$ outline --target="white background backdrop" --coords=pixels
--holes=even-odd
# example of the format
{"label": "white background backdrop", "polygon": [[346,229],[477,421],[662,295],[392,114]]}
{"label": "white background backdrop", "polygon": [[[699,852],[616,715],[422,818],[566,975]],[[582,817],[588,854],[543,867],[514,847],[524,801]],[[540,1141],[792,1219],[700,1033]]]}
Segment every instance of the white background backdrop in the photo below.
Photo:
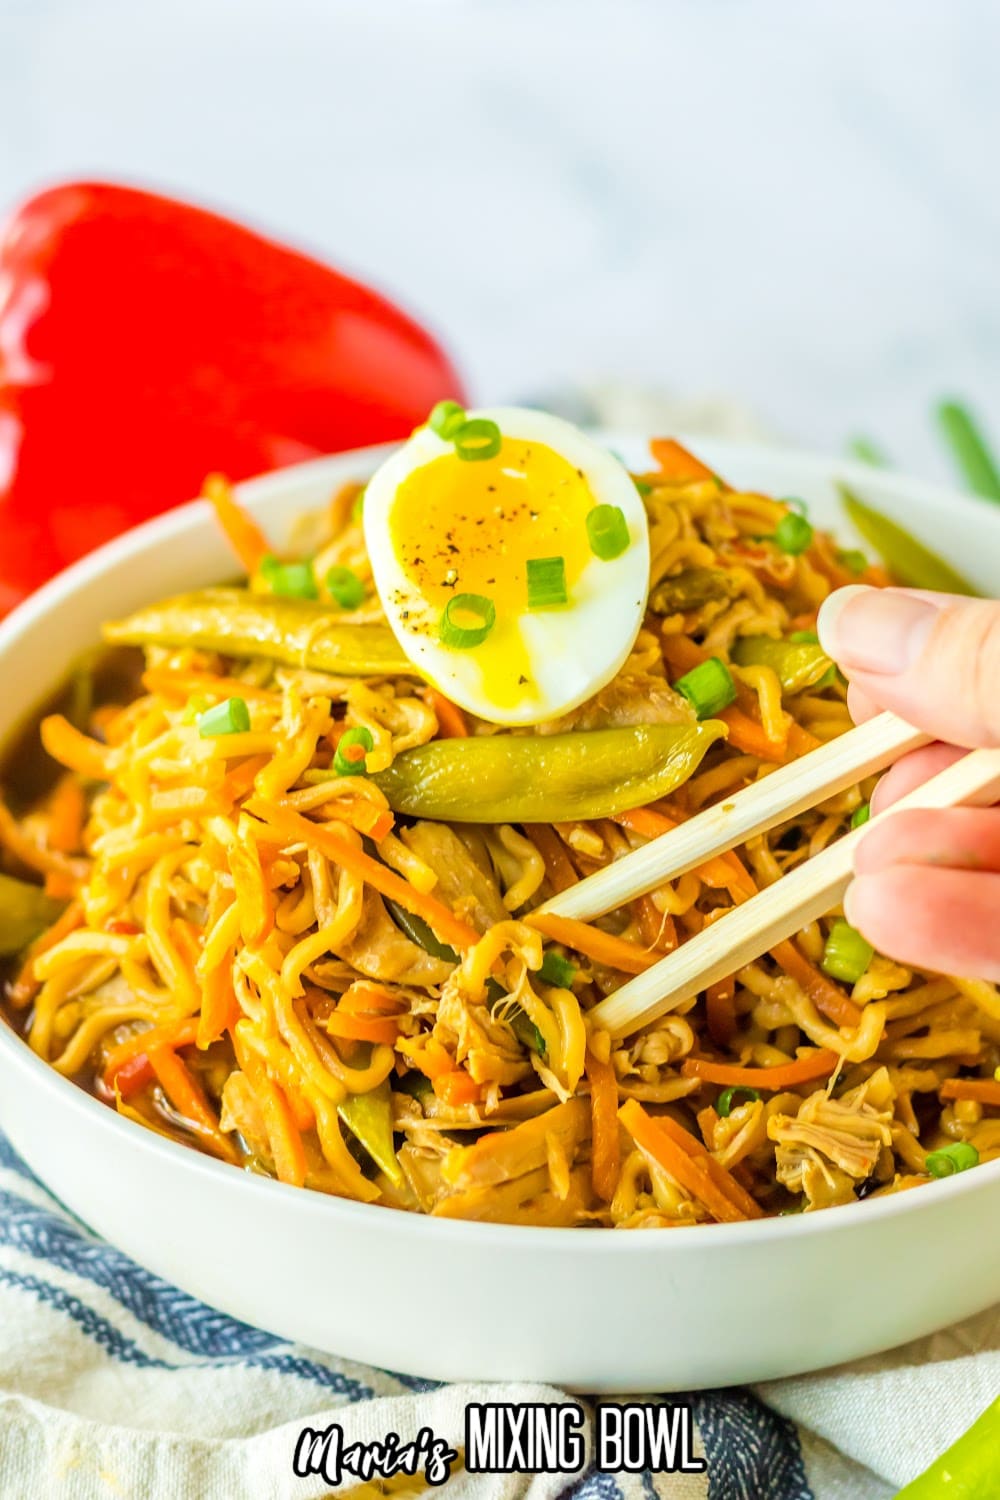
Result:
{"label": "white background backdrop", "polygon": [[859,429],[877,436],[905,468],[945,474],[928,410],[942,392],[966,395],[1000,438],[1000,194],[999,6],[992,0],[349,0],[0,0],[0,205],[57,176],[109,174],[196,196],[314,249],[393,293],[446,337],[481,399],[516,397],[603,379],[654,384],[676,393],[734,395],[776,434],[833,450]]}

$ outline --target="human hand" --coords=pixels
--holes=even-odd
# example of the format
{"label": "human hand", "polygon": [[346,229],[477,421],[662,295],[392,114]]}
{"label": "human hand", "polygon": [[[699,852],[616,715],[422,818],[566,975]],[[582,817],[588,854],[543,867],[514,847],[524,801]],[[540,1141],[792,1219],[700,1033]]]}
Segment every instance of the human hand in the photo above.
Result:
{"label": "human hand", "polygon": [[[1000,746],[1000,602],[898,588],[880,589],[859,586],[840,589],[823,602],[817,626],[821,643],[849,679],[849,708],[857,723],[886,708],[937,738],[935,742],[900,759],[880,781],[872,799],[872,812],[881,811],[976,746]],[[869,828],[857,851],[854,880],[845,899],[846,918],[881,952],[907,964],[962,976],[1000,980],[1000,807],[904,811]]]}

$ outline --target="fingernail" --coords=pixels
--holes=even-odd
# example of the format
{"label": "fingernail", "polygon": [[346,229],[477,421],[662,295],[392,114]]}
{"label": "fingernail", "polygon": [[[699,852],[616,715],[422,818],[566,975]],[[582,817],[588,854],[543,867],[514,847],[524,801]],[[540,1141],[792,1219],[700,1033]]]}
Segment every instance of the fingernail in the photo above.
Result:
{"label": "fingernail", "polygon": [[903,673],[915,664],[921,655],[939,612],[938,607],[930,600],[898,590],[853,585],[835,591],[822,603],[817,622],[817,629],[823,649],[844,668],[887,674]]}

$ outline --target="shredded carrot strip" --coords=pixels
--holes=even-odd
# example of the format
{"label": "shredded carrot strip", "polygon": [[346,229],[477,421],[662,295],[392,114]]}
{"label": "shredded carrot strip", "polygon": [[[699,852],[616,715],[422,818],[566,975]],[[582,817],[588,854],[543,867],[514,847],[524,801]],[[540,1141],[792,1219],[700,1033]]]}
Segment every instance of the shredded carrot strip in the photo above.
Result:
{"label": "shredded carrot strip", "polygon": [[241,1013],[236,998],[232,980],[231,964],[224,963],[213,969],[202,982],[202,1002],[196,1039],[197,1046],[203,1050],[220,1038],[227,1029],[231,1030]]}
{"label": "shredded carrot strip", "polygon": [[454,1070],[454,1062],[450,1055],[440,1044],[432,1040],[427,1046],[410,1051],[409,1056],[414,1066],[433,1082],[437,1079]]}
{"label": "shredded carrot strip", "polygon": [[796,758],[818,747],[822,743],[819,739],[792,719],[788,727],[788,750],[791,755]]}
{"label": "shredded carrot strip", "polygon": [[182,957],[186,959],[192,970],[196,966],[201,953],[203,938],[202,929],[183,918],[178,917],[173,919],[170,925],[171,936]]}
{"label": "shredded carrot strip", "polygon": [[524,824],[524,832],[535,846],[543,860],[549,882],[557,894],[578,883],[578,876],[567,854],[562,841],[554,829],[547,824]]}
{"label": "shredded carrot strip", "polygon": [[372,802],[365,798],[358,798],[353,800],[352,823],[360,832],[365,833],[377,844],[393,830],[395,822],[394,814],[388,809],[380,809]]}
{"label": "shredded carrot strip", "polygon": [[702,1142],[676,1122],[668,1113],[654,1118],[655,1125],[697,1163],[703,1166],[716,1186],[735,1207],[750,1218],[764,1217],[763,1211],[752,1196],[741,1185],[730,1171],[719,1163]]}
{"label": "shredded carrot strip", "polygon": [[727,1086],[742,1086],[757,1087],[767,1090],[779,1090],[828,1077],[840,1063],[839,1055],[828,1049],[818,1049],[792,1062],[771,1067],[743,1067],[698,1057],[688,1057],[681,1066],[681,1076],[698,1078],[702,1081]]}
{"label": "shredded carrot strip", "polygon": [[612,1064],[599,1060],[588,1048],[585,1058],[585,1069],[591,1090],[591,1179],[595,1193],[606,1202],[611,1203],[617,1189],[620,1173],[620,1148],[618,1114],[618,1093],[617,1078]]}
{"label": "shredded carrot strip", "polygon": [[376,1017],[342,1012],[338,1009],[328,1015],[323,1024],[329,1034],[350,1040],[380,1043],[393,1046],[398,1036],[398,1026],[395,1020],[389,1017]]}
{"label": "shredded carrot strip", "polygon": [[737,1020],[734,1002],[735,980],[732,975],[708,987],[705,993],[705,1008],[707,1028],[712,1039],[719,1047],[727,1047],[737,1031]]}
{"label": "shredded carrot strip", "polygon": [[266,755],[250,757],[229,771],[223,779],[220,789],[221,796],[229,802],[235,802],[249,793],[252,788],[257,775],[270,761],[270,757]]}
{"label": "shredded carrot strip", "polygon": [[281,1181],[298,1186],[304,1185],[306,1173],[306,1157],[299,1126],[289,1097],[270,1077],[261,1059],[240,1040],[236,1040],[235,1046],[240,1067],[247,1078],[260,1108],[277,1176]]}
{"label": "shredded carrot strip", "polygon": [[337,1009],[344,1013],[360,1015],[374,1012],[391,1013],[398,1013],[406,1009],[406,1002],[399,996],[377,985],[363,982],[355,982],[341,996]]}
{"label": "shredded carrot strip", "polygon": [[[686,1144],[678,1141],[664,1127],[664,1121],[670,1117],[652,1117],[632,1098],[620,1108],[619,1117],[639,1147],[650,1156],[684,1189],[703,1204],[718,1222],[738,1222],[751,1216],[744,1208],[739,1207],[709,1172],[704,1157],[692,1155]],[[762,1213],[755,1203],[755,1218]],[[691,1142],[696,1148],[699,1144],[691,1137]]]}
{"label": "shredded carrot strip", "polygon": [[677,946],[676,926],[670,913],[661,913],[649,895],[643,895],[633,902],[643,940],[647,947],[662,953],[672,952]]}
{"label": "shredded carrot strip", "polygon": [[462,710],[442,693],[430,686],[424,689],[424,698],[434,710],[438,723],[438,738],[459,738],[468,737],[468,727]]}
{"label": "shredded carrot strip", "polygon": [[603,965],[623,972],[637,974],[652,966],[659,958],[636,944],[607,933],[587,923],[542,912],[529,914],[525,919],[528,924],[554,940],[567,946]]}
{"label": "shredded carrot strip", "polygon": [[203,488],[203,495],[212,505],[224,533],[238,559],[248,574],[256,572],[262,560],[271,550],[262,531],[234,497],[229,482],[221,474],[210,474],[206,479]]}
{"label": "shredded carrot strip", "polygon": [[56,900],[70,900],[75,895],[80,882],[73,876],[65,872],[56,870],[50,870],[45,874],[44,889],[46,895]]}
{"label": "shredded carrot strip", "polygon": [[196,694],[215,695],[230,698],[236,691],[243,700],[280,702],[281,693],[241,680],[200,671],[177,668],[149,668],[143,673],[142,683],[148,692],[185,699]]}
{"label": "shredded carrot strip", "polygon": [[330,830],[307,819],[286,806],[260,798],[253,798],[246,804],[249,811],[291,841],[300,841],[315,848],[341,867],[359,876],[376,890],[425,920],[441,940],[457,948],[473,947],[479,940],[480,934],[432,896],[417,891],[403,878]]}
{"label": "shredded carrot strip", "polygon": [[787,734],[777,741],[768,737],[762,725],[734,704],[718,713],[717,717],[727,724],[729,731],[729,743],[737,750],[771,762],[784,762],[788,754],[788,739]]}
{"label": "shredded carrot strip", "polygon": [[433,1080],[434,1093],[447,1104],[456,1105],[479,1102],[482,1097],[482,1087],[473,1080],[470,1074],[463,1069],[457,1069],[439,1076]]}
{"label": "shredded carrot strip", "polygon": [[170,1047],[162,1046],[149,1051],[148,1057],[156,1078],[174,1109],[203,1132],[203,1137],[217,1155],[232,1163],[236,1163],[237,1155],[232,1144],[220,1130],[218,1121],[199,1082],[193,1076],[185,1064]]}
{"label": "shredded carrot strip", "polygon": [[191,1017],[178,1022],[171,1022],[136,1033],[107,1050],[102,1077],[108,1090],[113,1091],[117,1074],[124,1065],[140,1055],[148,1055],[151,1050],[165,1047],[174,1049],[194,1044],[197,1036],[198,1017]]}
{"label": "shredded carrot strip", "polygon": [[81,783],[71,775],[60,779],[49,801],[48,808],[47,841],[50,847],[67,855],[76,852],[81,846],[86,808],[86,801]]}
{"label": "shredded carrot strip", "polygon": [[714,472],[674,439],[658,438],[650,441],[650,450],[662,474],[674,483],[683,483],[717,478]]}
{"label": "shredded carrot strip", "polygon": [[794,940],[788,939],[776,945],[771,954],[786,973],[796,981],[816,1007],[837,1025],[855,1027],[859,1024],[862,1017],[861,1008],[836,984],[828,978],[803,954]]}
{"label": "shredded carrot strip", "polygon": [[44,749],[60,764],[90,779],[101,781],[109,779],[110,750],[106,746],[79,731],[62,714],[52,714],[43,719],[40,726],[40,733]]}
{"label": "shredded carrot strip", "polygon": [[978,1102],[982,1104],[1000,1107],[1000,1082],[987,1079],[951,1079],[944,1083],[939,1091],[941,1100],[966,1100]]}

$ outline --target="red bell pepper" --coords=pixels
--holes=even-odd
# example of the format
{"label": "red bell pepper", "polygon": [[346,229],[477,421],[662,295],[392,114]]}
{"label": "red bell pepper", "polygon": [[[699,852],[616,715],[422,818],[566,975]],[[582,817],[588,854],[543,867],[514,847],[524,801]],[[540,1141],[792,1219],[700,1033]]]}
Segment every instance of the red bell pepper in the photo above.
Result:
{"label": "red bell pepper", "polygon": [[165,197],[108,184],[76,182],[43,192],[20,207],[0,234],[0,615],[61,567],[130,526],[194,495],[211,469],[239,479],[324,453],[405,436],[440,397],[464,395],[454,369],[431,337],[384,298],[319,262],[213,213]]}

